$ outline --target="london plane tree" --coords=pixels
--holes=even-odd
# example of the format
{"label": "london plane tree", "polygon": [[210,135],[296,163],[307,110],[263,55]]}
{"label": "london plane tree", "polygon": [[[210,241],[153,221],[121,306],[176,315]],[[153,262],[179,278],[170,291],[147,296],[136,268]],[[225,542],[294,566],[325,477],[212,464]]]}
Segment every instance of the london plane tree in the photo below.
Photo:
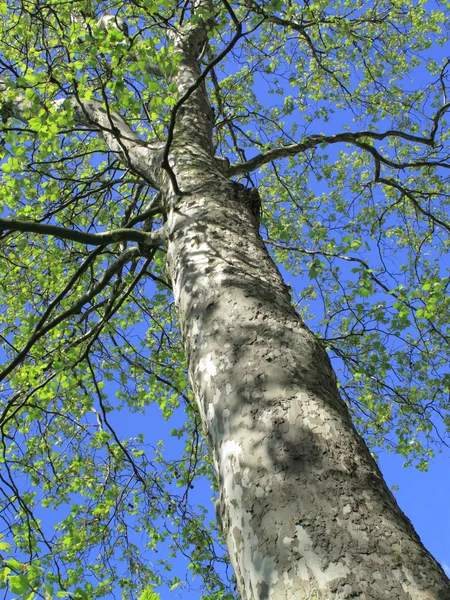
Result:
{"label": "london plane tree", "polygon": [[[424,469],[435,445],[445,443],[448,422],[448,281],[441,259],[448,248],[449,167],[447,5],[417,0],[166,0],[92,1],[0,0],[1,219],[1,338],[4,363],[1,374],[1,584],[7,597],[44,598],[151,597],[156,585],[183,591],[183,580],[170,574],[171,554],[188,557],[189,569],[202,580],[202,598],[291,599],[449,600],[450,583],[397,505],[361,435],[373,452],[384,445]],[[197,504],[195,482],[209,476],[216,494],[217,527]],[[174,440],[165,451],[153,424],[159,413],[167,421]],[[135,435],[121,433],[120,422],[133,423]],[[130,421],[120,410],[145,415]],[[294,283],[285,284],[279,269]]]}

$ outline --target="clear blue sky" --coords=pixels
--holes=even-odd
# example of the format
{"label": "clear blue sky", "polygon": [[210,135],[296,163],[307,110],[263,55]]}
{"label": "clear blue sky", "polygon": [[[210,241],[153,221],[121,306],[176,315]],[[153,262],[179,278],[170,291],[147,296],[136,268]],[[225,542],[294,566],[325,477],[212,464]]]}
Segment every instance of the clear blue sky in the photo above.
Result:
{"label": "clear blue sky", "polygon": [[412,522],[423,543],[426,547],[442,565],[448,576],[450,576],[450,452],[448,448],[444,448],[442,454],[438,454],[431,462],[429,472],[421,472],[412,467],[402,468],[403,457],[385,452],[381,454],[379,463],[388,486],[399,485],[399,490],[394,494],[402,510]]}

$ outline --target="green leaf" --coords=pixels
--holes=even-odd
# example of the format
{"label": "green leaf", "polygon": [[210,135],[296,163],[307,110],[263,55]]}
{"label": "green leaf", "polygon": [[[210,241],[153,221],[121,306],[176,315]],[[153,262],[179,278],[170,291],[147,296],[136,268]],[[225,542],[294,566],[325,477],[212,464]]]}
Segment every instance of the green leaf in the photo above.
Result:
{"label": "green leaf", "polygon": [[143,591],[143,593],[139,596],[138,600],[160,600],[160,594],[155,592],[150,588],[148,588]]}
{"label": "green leaf", "polygon": [[24,574],[25,575],[13,575],[9,576],[8,580],[11,591],[16,594],[23,595],[27,592],[30,586],[30,582],[28,576]]}

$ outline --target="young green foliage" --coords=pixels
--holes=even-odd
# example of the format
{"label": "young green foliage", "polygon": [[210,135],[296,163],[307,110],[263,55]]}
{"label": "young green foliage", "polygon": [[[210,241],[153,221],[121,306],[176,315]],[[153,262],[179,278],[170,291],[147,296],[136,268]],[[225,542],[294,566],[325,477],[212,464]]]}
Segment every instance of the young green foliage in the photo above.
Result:
{"label": "young green foliage", "polygon": [[[19,598],[103,598],[119,592],[125,599],[158,600],[157,585],[175,590],[188,583],[170,573],[174,556],[188,556],[188,569],[201,585],[201,598],[231,600],[235,595],[222,540],[206,509],[191,498],[196,481],[214,480],[196,405],[188,385],[186,361],[165,266],[164,246],[155,235],[147,245],[123,238],[96,246],[64,237],[63,229],[92,235],[127,228],[160,235],[167,217],[149,168],[137,169],[139,152],[170,150],[167,143],[183,94],[175,80],[183,57],[173,41],[178,31],[204,23],[207,36],[198,60],[214,114],[211,123],[217,155],[232,162],[228,175],[248,187],[258,186],[262,199],[261,232],[275,260],[294,285],[293,301],[330,353],[356,425],[374,451],[382,446],[424,469],[450,429],[448,355],[449,274],[443,265],[449,244],[448,84],[450,65],[440,48],[449,42],[445,10],[411,1],[354,2],[350,0],[184,3],[173,0],[133,2],[77,0],[43,5],[34,0],[0,1],[0,105],[1,123],[0,252],[0,341],[2,346],[0,462],[3,482],[0,510],[7,534],[0,544],[0,588]],[[63,228],[60,237],[39,232],[39,223]],[[33,221],[36,232],[23,232],[11,219]],[[105,28],[100,21],[105,12],[116,16]],[[127,414],[134,432],[119,427]]]}

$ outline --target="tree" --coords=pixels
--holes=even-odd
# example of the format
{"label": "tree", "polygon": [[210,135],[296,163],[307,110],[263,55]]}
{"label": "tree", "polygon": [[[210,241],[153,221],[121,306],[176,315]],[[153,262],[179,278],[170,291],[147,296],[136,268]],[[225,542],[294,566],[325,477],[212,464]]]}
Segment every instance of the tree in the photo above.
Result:
{"label": "tree", "polygon": [[[152,596],[151,587],[166,580],[174,587],[181,583],[154,566],[154,552],[170,540],[175,550],[190,556],[190,568],[204,578],[204,598],[234,598],[235,592],[214,567],[227,560],[210,524],[189,502],[196,477],[215,477],[217,517],[235,575],[237,594],[242,599],[342,598],[440,600],[450,599],[450,583],[401,512],[349,415],[374,452],[383,444],[424,469],[448,422],[448,279],[441,261],[448,247],[449,147],[447,84],[450,62],[439,49],[447,42],[445,11],[408,0],[370,2],[217,0],[43,3],[37,0],[0,1],[1,25],[2,205],[1,244],[2,339],[6,362],[2,372],[2,455],[3,585],[19,597],[95,598],[122,588],[125,597]],[[186,447],[177,460],[165,455],[160,443],[147,447],[141,435],[125,440],[118,432],[113,409],[143,410],[156,404],[165,418],[185,416],[172,432]],[[294,299],[274,260],[304,285]],[[57,521],[49,534],[42,517],[52,509]],[[327,350],[339,371],[338,383]]]}

